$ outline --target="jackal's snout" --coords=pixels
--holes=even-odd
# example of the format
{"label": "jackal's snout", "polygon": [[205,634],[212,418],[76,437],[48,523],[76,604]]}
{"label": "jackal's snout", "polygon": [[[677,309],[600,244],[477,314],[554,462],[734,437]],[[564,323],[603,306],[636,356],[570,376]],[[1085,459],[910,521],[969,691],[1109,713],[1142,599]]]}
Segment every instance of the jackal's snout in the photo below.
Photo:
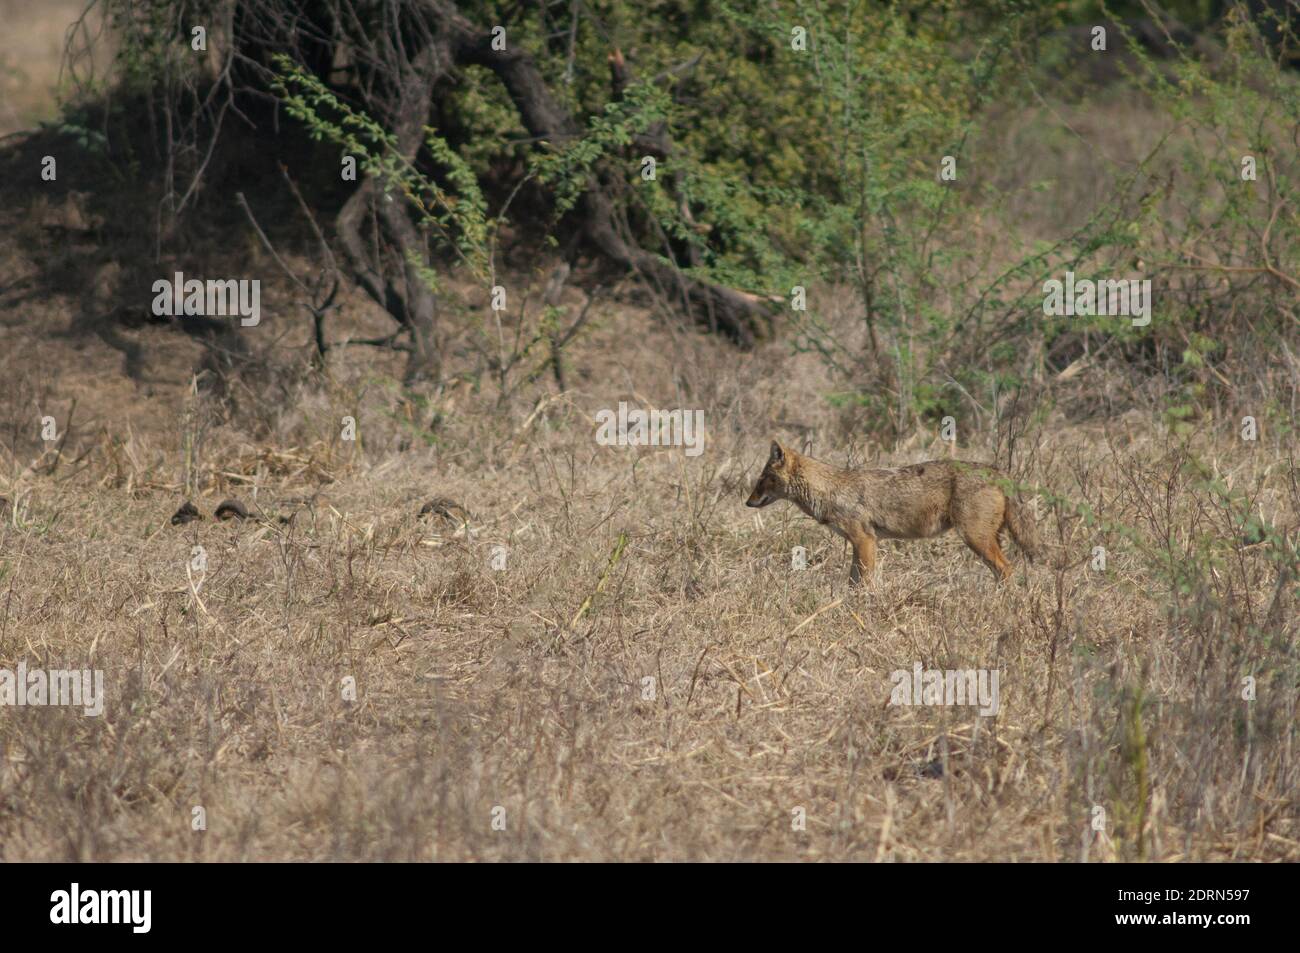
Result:
{"label": "jackal's snout", "polygon": [[757,508],[763,507],[783,498],[785,456],[784,450],[777,442],[773,441],[770,456],[754,488],[746,502],[746,506]]}

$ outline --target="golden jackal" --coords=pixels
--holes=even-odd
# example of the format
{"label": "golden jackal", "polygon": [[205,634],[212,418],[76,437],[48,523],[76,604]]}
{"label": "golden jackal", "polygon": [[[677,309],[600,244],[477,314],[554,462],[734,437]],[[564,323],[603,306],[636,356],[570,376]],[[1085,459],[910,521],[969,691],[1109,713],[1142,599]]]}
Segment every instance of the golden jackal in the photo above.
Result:
{"label": "golden jackal", "polygon": [[969,546],[1002,582],[1012,573],[999,544],[999,532],[1005,527],[1031,562],[1039,547],[1034,524],[1019,502],[1007,496],[996,482],[1007,478],[992,467],[952,460],[932,461],[904,467],[881,469],[841,469],[788,449],[773,441],[769,459],[745,505],[760,508],[782,499],[792,501],[806,514],[849,541],[855,553],[849,576],[854,583],[874,570],[877,538],[919,539],[933,537],[955,527]]}

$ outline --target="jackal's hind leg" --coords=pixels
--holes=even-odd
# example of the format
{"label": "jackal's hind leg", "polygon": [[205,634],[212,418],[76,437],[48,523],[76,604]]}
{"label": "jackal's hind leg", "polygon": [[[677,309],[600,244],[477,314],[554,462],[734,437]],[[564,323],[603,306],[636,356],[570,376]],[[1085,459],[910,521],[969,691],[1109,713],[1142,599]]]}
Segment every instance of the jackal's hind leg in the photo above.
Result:
{"label": "jackal's hind leg", "polygon": [[963,533],[963,539],[967,544],[994,574],[998,582],[1006,581],[1012,574],[1011,567],[1000,547],[996,532],[983,536],[976,537]]}

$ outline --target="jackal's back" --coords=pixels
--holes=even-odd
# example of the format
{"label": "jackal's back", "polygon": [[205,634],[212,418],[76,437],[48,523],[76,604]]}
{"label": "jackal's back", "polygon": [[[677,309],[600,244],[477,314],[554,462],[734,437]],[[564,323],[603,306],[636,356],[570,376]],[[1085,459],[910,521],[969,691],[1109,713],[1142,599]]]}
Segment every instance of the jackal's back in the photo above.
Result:
{"label": "jackal's back", "polygon": [[941,534],[953,526],[973,522],[1000,525],[1002,518],[1002,495],[994,483],[1002,475],[990,467],[953,460],[934,460],[902,467],[851,470],[852,480],[857,489],[856,507],[878,535],[897,538],[925,538]]}

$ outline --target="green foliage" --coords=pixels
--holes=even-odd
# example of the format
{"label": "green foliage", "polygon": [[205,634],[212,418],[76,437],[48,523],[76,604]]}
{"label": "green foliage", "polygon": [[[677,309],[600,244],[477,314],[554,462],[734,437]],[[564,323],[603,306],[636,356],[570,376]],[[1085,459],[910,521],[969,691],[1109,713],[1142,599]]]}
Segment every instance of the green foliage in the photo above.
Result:
{"label": "green foliage", "polygon": [[[424,147],[446,181],[446,188],[431,175],[407,160],[398,148],[396,136],[372,118],[353,109],[314,76],[306,72],[285,55],[275,57],[280,79],[275,89],[290,115],[302,122],[314,140],[332,142],[357,159],[359,168],[381,181],[386,199],[398,193],[416,209],[419,224],[440,240],[442,246],[454,252],[475,276],[484,277],[490,272],[488,207],[475,173],[466,160],[430,127],[425,129]],[[436,288],[436,273],[423,261],[413,261],[427,282]]]}
{"label": "green foliage", "polygon": [[101,156],[107,153],[108,145],[107,137],[100,131],[81,124],[69,115],[63,122],[48,124],[60,134],[71,138],[83,152]]}
{"label": "green foliage", "polygon": [[[1095,148],[1089,132],[1057,108],[1079,94],[1104,118],[1107,88],[1083,82],[1094,57],[1076,28],[1105,19],[1151,17],[1145,4],[1074,0],[1045,6],[1017,0],[855,0],[829,5],[783,0],[754,5],[732,0],[592,0],[576,5],[467,0],[458,7],[475,24],[505,24],[511,48],[531,55],[554,97],[574,115],[581,133],[570,141],[542,142],[530,136],[498,77],[482,66],[457,67],[438,85],[434,106],[438,118],[414,167],[396,152],[391,134],[299,65],[280,59],[278,94],[311,134],[356,156],[363,170],[417,209],[433,252],[450,252],[480,277],[491,273],[494,235],[509,217],[526,230],[552,232],[594,181],[611,191],[637,241],[704,279],[773,296],[808,289],[809,311],[788,313],[787,341],[825,362],[848,423],[897,438],[961,410],[996,408],[1005,393],[1045,377],[1047,352],[1077,353],[1070,339],[1164,380],[1163,400],[1171,427],[1186,431],[1230,384],[1220,365],[1237,358],[1246,337],[1270,354],[1285,355],[1294,329],[1300,243],[1294,130],[1300,119],[1298,83],[1278,62],[1261,26],[1238,12],[1222,17],[1203,0],[1178,1],[1166,8],[1223,51],[1154,61],[1121,25],[1111,28],[1108,53],[1128,77],[1116,90],[1157,118],[1130,156],[1096,155],[1096,188],[1067,212],[1060,196],[1084,191],[1065,168],[1016,169],[1026,154],[1073,157]],[[118,59],[127,84],[177,86],[197,68],[176,17],[213,10],[212,3],[109,0],[110,15],[127,24]],[[1108,315],[1050,318],[1042,315],[1043,283],[1068,271],[1082,278],[1151,277],[1157,293],[1151,324],[1139,328]],[[673,144],[651,180],[641,178],[645,133]],[[1261,401],[1255,415],[1288,429],[1286,407]],[[631,73],[626,88],[611,88],[610,62],[622,55]],[[1008,114],[1027,119],[1002,142]],[[1245,157],[1255,160],[1257,179],[1241,177]],[[947,156],[955,165],[956,180],[940,176]],[[433,257],[415,263],[434,282]],[[1037,210],[1036,229],[1022,220],[1026,207]]]}
{"label": "green foliage", "polygon": [[221,22],[224,17],[224,4],[218,0],[107,0],[101,4],[116,46],[113,55],[117,82],[122,92],[130,93],[155,91],[162,87],[173,88],[185,80],[193,80],[200,76],[205,66],[205,58],[193,51],[190,45],[192,26],[209,25],[208,43],[216,43],[210,25]]}
{"label": "green foliage", "polygon": [[573,207],[586,187],[597,161],[629,145],[636,133],[644,132],[651,124],[667,117],[667,97],[652,84],[642,83],[629,87],[621,100],[607,104],[602,112],[590,120],[586,135],[565,146],[536,154],[532,164],[532,171],[542,183],[552,187],[555,197],[557,216],[562,215]]}

